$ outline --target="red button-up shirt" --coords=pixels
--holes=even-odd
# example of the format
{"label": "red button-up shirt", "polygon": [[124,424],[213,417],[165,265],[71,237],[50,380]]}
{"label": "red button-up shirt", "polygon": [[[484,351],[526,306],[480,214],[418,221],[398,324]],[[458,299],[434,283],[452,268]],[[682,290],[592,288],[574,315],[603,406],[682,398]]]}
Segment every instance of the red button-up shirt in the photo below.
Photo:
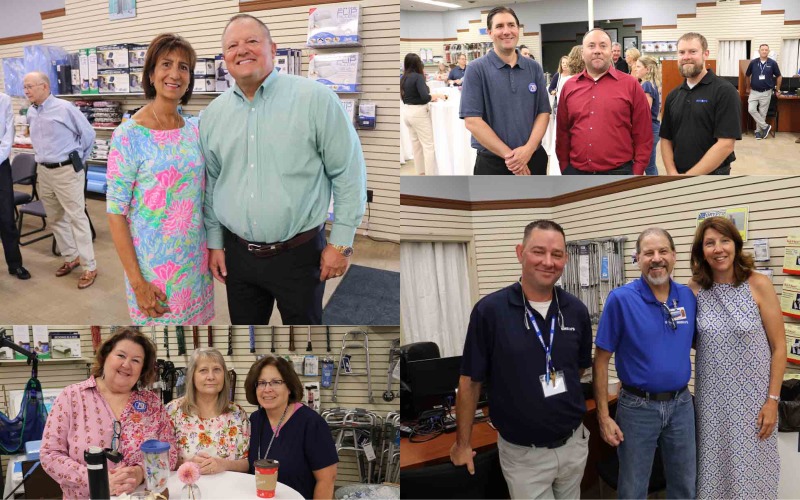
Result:
{"label": "red button-up shirt", "polygon": [[565,83],[557,111],[557,121],[556,152],[562,171],[570,164],[578,170],[596,172],[611,170],[633,160],[633,173],[641,176],[649,162],[653,141],[650,111],[644,91],[636,78],[618,71],[613,67],[596,82],[585,70]]}

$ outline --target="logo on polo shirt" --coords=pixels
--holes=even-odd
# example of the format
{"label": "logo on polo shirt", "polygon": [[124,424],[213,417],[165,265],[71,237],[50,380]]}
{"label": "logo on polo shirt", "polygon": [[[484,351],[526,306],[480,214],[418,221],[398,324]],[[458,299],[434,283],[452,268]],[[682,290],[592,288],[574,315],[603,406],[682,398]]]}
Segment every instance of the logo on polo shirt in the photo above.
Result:
{"label": "logo on polo shirt", "polygon": [[708,103],[708,100],[706,99],[696,99],[696,101],[694,102],[701,103]]}
{"label": "logo on polo shirt", "polygon": [[561,329],[563,331],[571,331],[573,332],[577,330],[573,327],[562,326]]}
{"label": "logo on polo shirt", "polygon": [[528,87],[530,92],[531,93],[535,93],[537,90],[537,86],[534,82],[530,83]]}

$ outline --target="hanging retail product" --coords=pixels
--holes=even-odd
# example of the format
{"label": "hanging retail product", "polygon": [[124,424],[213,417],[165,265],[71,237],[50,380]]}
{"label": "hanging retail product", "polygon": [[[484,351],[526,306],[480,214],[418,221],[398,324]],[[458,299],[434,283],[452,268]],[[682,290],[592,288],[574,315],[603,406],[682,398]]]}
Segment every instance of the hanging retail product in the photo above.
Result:
{"label": "hanging retail product", "polygon": [[253,324],[248,327],[249,331],[249,338],[250,350],[251,354],[256,352],[255,343],[255,328]]}
{"label": "hanging retail product", "polygon": [[307,347],[306,351],[312,351],[311,331],[311,327],[309,324],[308,328],[307,339]]}
{"label": "hanging retail product", "polygon": [[289,328],[289,350],[291,351],[295,351],[294,332],[294,326],[290,325]]}
{"label": "hanging retail product", "polygon": [[207,329],[207,333],[208,347],[213,347],[214,343],[213,342],[213,327],[208,325]]}
{"label": "hanging retail product", "polygon": [[91,336],[92,342],[93,352],[96,353],[100,346],[102,342],[100,331],[100,326],[91,326]]}
{"label": "hanging retail product", "polygon": [[184,326],[176,326],[176,334],[178,346],[178,355],[186,355],[186,346],[184,330]]}
{"label": "hanging retail product", "polygon": [[168,360],[170,357],[169,349],[168,334],[168,327],[164,326],[164,347],[166,352],[166,356]]}
{"label": "hanging retail product", "polygon": [[400,343],[400,339],[393,339],[392,344],[389,350],[389,366],[387,376],[387,388],[383,395],[383,400],[390,403],[395,397],[392,388],[393,374],[400,359],[400,351],[399,347]]}
{"label": "hanging retail product", "polygon": [[624,251],[625,237],[612,238],[571,242],[567,242],[567,252],[569,257],[560,280],[563,288],[568,292],[576,296],[587,306],[592,321],[595,325],[599,320],[601,310],[610,291],[625,284],[624,261]]}
{"label": "hanging retail product", "polygon": [[340,360],[350,355],[345,352],[348,350],[358,350],[363,349],[365,353],[366,363],[366,372],[349,372],[341,373],[342,365],[341,360],[337,367],[332,397],[332,401],[336,402],[338,385],[340,376],[367,376],[368,396],[369,403],[374,403],[372,392],[368,336],[367,332],[354,330],[346,333],[343,337],[342,348],[340,354]]}
{"label": "hanging retail product", "polygon": [[192,326],[193,348],[194,350],[198,349],[199,345],[199,327],[197,326]]}
{"label": "hanging retail product", "polygon": [[270,351],[273,353],[277,352],[276,351],[275,344],[275,326],[270,326],[271,332],[271,347]]}
{"label": "hanging retail product", "polygon": [[0,329],[0,348],[9,348],[25,356],[31,366],[31,376],[25,387],[21,404],[18,415],[12,419],[0,411],[0,455],[12,455],[24,451],[26,441],[41,441],[47,416],[47,412],[43,399],[43,394],[41,385],[37,378],[38,372],[38,358],[35,352],[31,352],[17,345],[5,335],[6,329]]}
{"label": "hanging retail product", "polygon": [[324,388],[330,388],[332,384],[333,380],[334,368],[334,361],[329,355],[321,361],[321,372],[322,370],[321,386]]}
{"label": "hanging retail product", "polygon": [[227,355],[232,357],[233,353],[233,335],[232,330],[233,332],[233,326],[229,324],[228,329],[228,344]]}

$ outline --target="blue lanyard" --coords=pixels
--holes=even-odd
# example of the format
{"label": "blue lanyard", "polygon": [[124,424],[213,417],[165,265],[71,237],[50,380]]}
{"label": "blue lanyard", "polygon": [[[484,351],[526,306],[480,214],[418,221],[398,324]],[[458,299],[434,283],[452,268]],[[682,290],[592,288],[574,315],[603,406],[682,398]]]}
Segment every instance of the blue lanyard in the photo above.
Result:
{"label": "blue lanyard", "polygon": [[[544,342],[542,333],[532,313],[529,309],[527,304],[524,302],[524,307],[528,321],[534,327],[537,337],[545,352],[546,360],[546,370],[545,377],[548,384],[551,380],[551,372],[555,372],[552,361],[552,349],[554,340],[555,326],[555,316],[551,317],[550,338],[550,345],[546,346]],[[526,325],[526,329],[530,329],[530,325]]]}
{"label": "blue lanyard", "polygon": [[762,64],[759,60],[760,72],[763,76],[764,73],[764,70],[768,61],[763,63]]}

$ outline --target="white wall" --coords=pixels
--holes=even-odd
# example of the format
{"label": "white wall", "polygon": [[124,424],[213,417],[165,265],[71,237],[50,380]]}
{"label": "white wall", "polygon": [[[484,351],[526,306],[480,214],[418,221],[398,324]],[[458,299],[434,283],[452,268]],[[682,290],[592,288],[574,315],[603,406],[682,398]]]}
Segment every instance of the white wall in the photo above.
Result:
{"label": "white wall", "polygon": [[[445,33],[442,13],[434,12],[401,11],[401,21],[400,38],[448,38]],[[454,30],[448,37],[453,37],[455,33]]]}
{"label": "white wall", "polygon": [[42,26],[40,12],[64,8],[65,0],[0,0],[0,11],[2,11],[2,23],[0,23],[0,38],[3,38],[41,32]]}

